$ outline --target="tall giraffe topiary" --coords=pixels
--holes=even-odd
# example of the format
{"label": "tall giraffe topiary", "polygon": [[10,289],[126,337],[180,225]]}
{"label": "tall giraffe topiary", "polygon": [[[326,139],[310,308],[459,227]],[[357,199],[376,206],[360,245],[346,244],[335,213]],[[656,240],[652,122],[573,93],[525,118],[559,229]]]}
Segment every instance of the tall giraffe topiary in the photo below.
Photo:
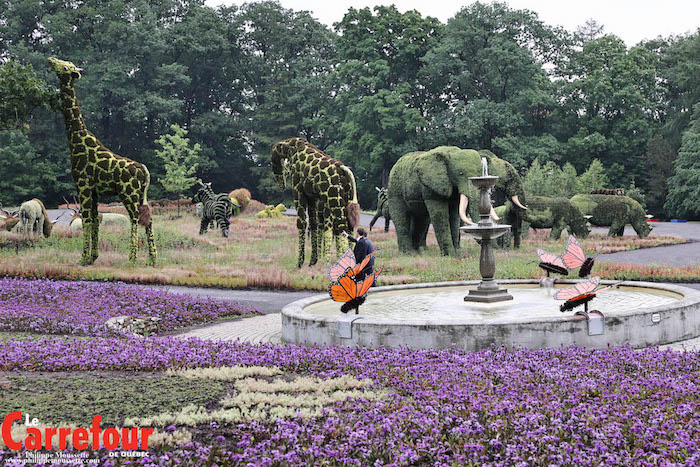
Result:
{"label": "tall giraffe topiary", "polygon": [[156,250],[151,221],[151,210],[147,203],[147,191],[150,181],[150,175],[146,166],[124,157],[117,155],[105,147],[87,128],[79,108],[74,86],[75,81],[81,78],[81,69],[70,62],[49,57],[48,62],[59,78],[63,111],[69,146],[72,156],[72,175],[77,187],[83,222],[83,248],[80,265],[92,265],[99,255],[98,246],[98,196],[118,195],[129,215],[131,222],[130,245],[130,263],[135,263],[138,246],[138,223],[146,228],[149,257],[149,264],[154,265],[156,260]]}
{"label": "tall giraffe topiary", "polygon": [[278,142],[272,146],[272,166],[275,179],[283,190],[286,186],[286,179],[290,179],[296,206],[299,247],[298,268],[304,264],[306,232],[308,224],[311,240],[311,257],[309,265],[317,264],[320,249],[326,262],[330,260],[330,248],[334,238],[338,255],[342,254],[349,246],[348,240],[342,235],[343,231],[352,232],[359,223],[359,207],[354,176],[351,170],[339,161],[327,155],[304,139],[297,137]]}

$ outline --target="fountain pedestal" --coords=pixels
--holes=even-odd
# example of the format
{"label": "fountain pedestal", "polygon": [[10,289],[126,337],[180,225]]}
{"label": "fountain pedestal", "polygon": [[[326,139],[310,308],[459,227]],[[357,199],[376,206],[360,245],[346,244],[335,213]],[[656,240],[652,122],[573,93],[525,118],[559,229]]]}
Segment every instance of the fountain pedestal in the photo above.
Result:
{"label": "fountain pedestal", "polygon": [[485,175],[481,177],[470,177],[471,182],[480,190],[479,210],[480,220],[476,226],[465,226],[460,229],[477,240],[481,244],[480,265],[480,272],[482,279],[476,290],[470,290],[469,294],[464,297],[464,301],[490,303],[513,300],[512,295],[508,294],[507,289],[501,289],[494,279],[495,273],[495,259],[492,241],[510,231],[510,225],[493,223],[491,216],[492,206],[489,191],[495,184],[498,177]]}

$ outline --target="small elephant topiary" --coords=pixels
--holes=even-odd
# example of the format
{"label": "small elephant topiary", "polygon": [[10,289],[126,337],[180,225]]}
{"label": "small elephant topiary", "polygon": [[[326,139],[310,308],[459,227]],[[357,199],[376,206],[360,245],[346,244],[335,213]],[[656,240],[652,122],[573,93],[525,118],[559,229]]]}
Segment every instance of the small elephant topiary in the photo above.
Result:
{"label": "small elephant topiary", "polygon": [[[566,229],[570,235],[574,235],[579,238],[586,238],[590,232],[586,225],[586,220],[579,208],[566,198],[555,198],[535,196],[528,196],[528,210],[524,212],[523,221],[528,223],[534,229],[542,229],[547,228],[551,229],[550,238],[557,241],[561,236],[562,231]],[[503,206],[496,209],[496,213],[504,219],[507,224],[516,221],[512,203],[508,202]]]}
{"label": "small elephant topiary", "polygon": [[595,194],[580,194],[571,198],[571,202],[579,208],[584,216],[591,216],[589,222],[595,226],[609,227],[608,236],[623,236],[625,225],[630,224],[641,239],[648,236],[652,229],[647,223],[644,209],[637,201],[627,196]]}

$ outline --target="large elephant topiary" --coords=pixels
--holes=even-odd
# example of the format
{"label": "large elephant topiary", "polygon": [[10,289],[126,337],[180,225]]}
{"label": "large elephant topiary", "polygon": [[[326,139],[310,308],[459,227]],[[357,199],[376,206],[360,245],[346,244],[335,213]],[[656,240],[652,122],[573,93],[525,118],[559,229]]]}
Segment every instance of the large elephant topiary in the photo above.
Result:
{"label": "large elephant topiary", "polygon": [[592,194],[580,194],[571,198],[571,202],[579,208],[584,216],[591,216],[589,222],[595,226],[609,226],[608,236],[624,236],[624,227],[630,223],[640,238],[648,236],[652,229],[647,223],[644,210],[637,201],[627,196]]}
{"label": "large elephant topiary", "polygon": [[482,172],[481,157],[487,157],[489,174],[500,176],[495,189],[504,191],[519,209],[526,209],[520,201],[524,196],[521,179],[512,165],[487,151],[478,152],[474,150],[443,146],[424,152],[416,152],[402,156],[392,168],[389,179],[389,202],[391,216],[396,228],[399,250],[404,253],[417,250],[424,238],[430,224],[432,223],[442,255],[454,255],[459,248],[460,242],[460,220],[470,224],[474,223],[467,213],[470,205],[475,206],[478,202],[477,189],[469,182],[469,177],[481,176]]}
{"label": "large elephant topiary", "polygon": [[[568,233],[580,238],[586,238],[590,232],[586,225],[586,220],[579,208],[566,198],[554,198],[535,196],[528,196],[528,210],[524,212],[524,216],[522,220],[526,222],[534,229],[551,228],[550,236],[551,240],[558,240],[561,236],[562,231],[566,229]],[[503,217],[506,223],[517,222],[517,214],[513,214],[514,205],[509,202],[495,211],[499,214],[503,213]]]}

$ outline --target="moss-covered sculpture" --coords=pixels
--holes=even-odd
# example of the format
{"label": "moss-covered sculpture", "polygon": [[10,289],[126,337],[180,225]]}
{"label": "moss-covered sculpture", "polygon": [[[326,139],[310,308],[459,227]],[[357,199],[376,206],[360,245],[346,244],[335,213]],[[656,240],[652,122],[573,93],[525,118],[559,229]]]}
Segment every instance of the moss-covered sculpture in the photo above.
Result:
{"label": "moss-covered sculpture", "polygon": [[22,203],[18,212],[19,218],[19,222],[17,226],[17,231],[25,234],[31,236],[37,235],[47,237],[51,235],[53,225],[50,220],[44,205],[38,198],[33,199]]}
{"label": "moss-covered sculpture", "polygon": [[[552,198],[536,196],[528,196],[528,209],[524,213],[523,221],[527,222],[533,229],[551,228],[550,238],[557,241],[561,236],[562,231],[566,229],[569,233],[579,238],[586,238],[590,232],[586,225],[586,220],[578,207],[566,198]],[[517,216],[512,214],[514,206],[509,202],[502,207],[496,209],[497,214],[502,211],[504,223],[517,222]]]}
{"label": "moss-covered sculpture", "polygon": [[99,223],[97,220],[98,196],[118,195],[129,215],[131,222],[130,245],[130,263],[135,263],[138,246],[138,224],[144,226],[146,230],[149,256],[149,264],[154,265],[156,260],[156,249],[152,228],[151,211],[147,201],[147,192],[150,181],[150,175],[146,166],[132,160],[117,155],[105,147],[87,128],[80,111],[74,85],[75,81],[81,78],[81,69],[70,62],[49,57],[49,63],[60,79],[61,100],[69,146],[72,156],[72,175],[77,187],[84,225],[83,240],[83,248],[80,265],[92,265],[99,255],[98,246]]}
{"label": "moss-covered sculpture", "polygon": [[378,193],[377,200],[377,210],[375,215],[369,224],[370,232],[374,225],[379,218],[383,217],[385,221],[385,226],[384,231],[388,232],[390,224],[391,217],[390,216],[388,198],[388,189],[384,187],[382,188],[375,187]]}
{"label": "moss-covered sculpture", "polygon": [[352,232],[359,222],[359,207],[354,176],[350,169],[337,160],[327,155],[302,138],[292,138],[273,144],[271,155],[273,172],[279,187],[285,189],[289,178],[296,205],[299,248],[298,268],[304,263],[306,231],[308,225],[311,239],[311,258],[309,264],[314,265],[318,260],[319,251],[322,251],[323,259],[329,262],[331,244],[334,237],[338,256],[348,248],[348,240],[342,235],[343,231]]}
{"label": "moss-covered sculpture", "polygon": [[192,204],[202,203],[202,216],[199,234],[202,235],[206,233],[211,224],[215,222],[221,230],[223,237],[228,238],[229,236],[230,218],[233,214],[235,206],[227,193],[214,193],[210,182],[206,184],[200,181],[200,188],[191,200]]}
{"label": "moss-covered sculpture", "polygon": [[402,156],[392,168],[389,179],[389,189],[388,193],[391,216],[396,228],[399,250],[404,253],[418,250],[432,222],[442,255],[454,255],[460,246],[460,220],[466,223],[475,223],[468,215],[470,205],[474,209],[478,202],[478,193],[468,178],[482,175],[482,157],[487,157],[489,174],[499,176],[496,189],[502,191],[515,202],[519,209],[523,209],[524,195],[521,179],[512,165],[487,151],[478,152],[474,150],[443,146],[424,152],[416,152]]}
{"label": "moss-covered sculpture", "polygon": [[571,198],[571,202],[578,207],[584,216],[592,216],[588,221],[594,226],[609,226],[608,236],[623,236],[625,226],[630,223],[640,238],[648,236],[652,228],[647,224],[644,210],[637,201],[627,196],[594,194],[580,194]]}
{"label": "moss-covered sculpture", "polygon": [[264,210],[259,211],[256,215],[256,217],[261,218],[279,218],[283,217],[283,213],[288,209],[282,204],[278,204],[277,206],[271,205],[266,206]]}
{"label": "moss-covered sculpture", "polygon": [[[234,215],[238,215],[245,210],[249,203],[252,198],[251,194],[249,190],[245,188],[240,188],[231,191],[229,195],[231,200],[234,205]],[[236,208],[236,205],[241,206]]]}
{"label": "moss-covered sculpture", "polygon": [[625,189],[623,188],[616,188],[614,189],[593,189],[589,191],[589,194],[595,194],[612,195],[625,196]]}

